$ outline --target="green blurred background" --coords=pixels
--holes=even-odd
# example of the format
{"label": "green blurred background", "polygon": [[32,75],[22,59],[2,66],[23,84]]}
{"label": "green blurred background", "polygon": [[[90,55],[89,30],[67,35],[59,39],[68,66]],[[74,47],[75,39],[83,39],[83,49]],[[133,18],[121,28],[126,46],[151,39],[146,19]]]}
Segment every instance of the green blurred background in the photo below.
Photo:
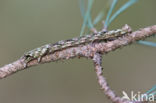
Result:
{"label": "green blurred background", "polygon": [[[60,40],[64,39],[68,39],[74,37],[79,36],[80,31],[82,23],[82,18],[80,14],[79,4],[78,0],[0,0],[0,61],[0,66],[10,63],[18,59],[24,52],[48,43],[54,43]],[[97,82],[92,61],[83,58],[79,59],[75,58],[75,59],[64,61],[39,65],[19,72],[4,79],[0,80],[0,103],[69,103],[112,103],[105,96],[101,90]],[[104,74],[112,89],[120,96],[122,96],[122,92],[123,90],[130,94],[132,90],[137,93],[139,91],[143,93],[149,89],[156,84],[156,75],[155,77],[156,69],[156,53],[155,55],[156,48],[151,47],[142,45],[136,43],[134,44],[115,51],[103,56],[103,60]],[[109,29],[119,28],[125,24],[129,24],[134,30],[148,26],[156,24],[156,0],[138,0],[140,1],[129,8],[123,13],[111,24]],[[107,0],[95,0],[92,15],[94,18],[100,10],[105,6]],[[128,0],[120,0],[116,7],[116,10]],[[146,40],[151,40],[156,42],[156,38],[150,38]],[[99,24],[98,29],[103,25]]]}

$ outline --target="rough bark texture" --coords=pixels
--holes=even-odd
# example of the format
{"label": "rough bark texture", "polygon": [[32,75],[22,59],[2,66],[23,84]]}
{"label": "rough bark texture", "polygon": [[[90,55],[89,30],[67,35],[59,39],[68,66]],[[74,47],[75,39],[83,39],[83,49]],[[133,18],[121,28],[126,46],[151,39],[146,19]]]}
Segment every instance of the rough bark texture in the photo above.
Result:
{"label": "rough bark texture", "polygon": [[119,38],[116,39],[112,41],[106,42],[92,43],[84,45],[79,45],[75,47],[72,47],[57,51],[51,54],[45,55],[46,56],[42,57],[41,62],[38,62],[37,59],[33,60],[28,63],[26,67],[25,66],[25,62],[24,58],[21,58],[14,62],[4,66],[0,68],[0,79],[4,78],[18,71],[29,68],[29,67],[34,66],[38,64],[44,63],[57,61],[59,60],[68,59],[76,57],[84,57],[92,59],[95,67],[95,69],[97,76],[98,82],[105,94],[112,102],[119,103],[144,103],[142,102],[136,102],[123,99],[115,95],[115,94],[110,88],[107,83],[106,79],[103,77],[102,72],[102,67],[101,65],[102,61],[102,57],[101,55],[117,49],[130,44],[134,42],[156,34],[156,25],[154,25],[136,31]]}
{"label": "rough bark texture", "polygon": [[124,46],[128,45],[138,40],[145,39],[145,38],[153,35],[156,34],[156,25],[153,25],[139,30],[127,35],[117,39],[106,43],[104,42],[97,43],[84,45],[79,45],[75,47],[68,48],[60,51],[58,51],[54,53],[49,55],[45,55],[42,59],[40,63],[37,62],[37,60],[34,60],[28,63],[28,66],[25,68],[24,64],[24,59],[22,58],[14,62],[4,66],[0,68],[0,77],[1,79],[10,75],[18,71],[28,68],[35,65],[43,63],[56,61],[64,59],[68,59],[73,58],[78,56],[79,57],[83,57],[92,58],[94,54],[98,52],[99,53],[104,54],[117,49]]}

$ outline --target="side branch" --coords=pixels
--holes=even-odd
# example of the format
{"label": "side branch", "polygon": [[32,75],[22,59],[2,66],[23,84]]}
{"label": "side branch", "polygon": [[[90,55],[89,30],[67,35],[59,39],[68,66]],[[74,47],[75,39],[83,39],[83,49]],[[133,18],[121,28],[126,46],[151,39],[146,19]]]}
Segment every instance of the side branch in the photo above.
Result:
{"label": "side branch", "polygon": [[108,84],[104,76],[103,77],[103,73],[102,68],[103,70],[102,65],[102,55],[100,53],[96,53],[93,57],[93,60],[92,58],[94,65],[98,81],[98,83],[105,94],[113,103],[149,103],[146,101],[131,101],[127,99],[119,97],[118,97],[108,85]]}
{"label": "side branch", "polygon": [[[153,35],[156,34],[156,25],[148,27],[147,27],[131,33],[132,34],[129,34],[114,40],[109,42],[104,42],[89,44],[83,45],[79,45],[75,47],[72,47],[68,48],[58,51],[55,52],[51,54],[46,55],[43,57],[42,58],[40,63],[52,62],[55,61],[60,60],[73,58],[78,56],[79,57],[84,57],[91,58],[93,57],[95,53],[99,53],[104,54],[117,49],[121,47],[125,46],[134,42],[138,40],[145,39],[145,38]],[[20,58],[20,59],[10,64],[4,66],[0,68],[0,79],[1,79],[10,75],[16,72],[30,67],[35,65],[39,64],[37,60],[36,59],[29,62],[27,66],[28,67],[25,67],[25,63],[23,58]]]}
{"label": "side branch", "polygon": [[97,53],[96,53],[93,58],[92,60],[93,60],[94,65],[98,81],[99,84],[101,88],[104,92],[105,94],[112,102],[117,103],[130,103],[130,101],[129,101],[125,99],[125,100],[121,98],[116,96],[114,92],[112,91],[108,85],[106,80],[104,76],[103,77],[102,66],[102,58],[101,54]]}

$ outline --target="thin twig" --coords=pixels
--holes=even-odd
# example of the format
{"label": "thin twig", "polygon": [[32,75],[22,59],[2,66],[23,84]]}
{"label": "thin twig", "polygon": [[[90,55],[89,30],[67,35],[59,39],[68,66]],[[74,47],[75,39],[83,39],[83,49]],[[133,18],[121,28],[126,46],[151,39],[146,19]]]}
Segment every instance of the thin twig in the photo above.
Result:
{"label": "thin twig", "polygon": [[[104,92],[105,94],[112,102],[117,103],[124,103],[125,102],[126,103],[126,99],[125,101],[121,98],[116,96],[114,92],[112,91],[108,85],[106,80],[103,76],[102,67],[102,58],[101,54],[97,53],[96,53],[93,58],[92,61],[93,59],[94,64],[97,77],[98,81],[99,84],[101,88]],[[128,99],[127,102],[128,103]]]}
{"label": "thin twig", "polygon": [[107,82],[104,76],[103,75],[102,69],[103,71],[102,64],[102,55],[99,53],[95,53],[92,60],[93,60],[94,65],[98,81],[99,84],[101,88],[105,94],[112,102],[117,103],[147,103],[147,100],[146,102],[144,101],[131,101],[127,99],[119,97],[113,92],[114,91],[109,88],[111,87],[109,87]]}
{"label": "thin twig", "polygon": [[16,72],[30,67],[38,64],[55,61],[60,60],[73,58],[78,56],[79,57],[84,57],[91,58],[93,57],[95,53],[100,52],[102,54],[104,54],[117,49],[124,46],[132,43],[138,40],[145,39],[145,38],[154,35],[152,34],[156,34],[156,25],[152,25],[154,26],[147,27],[131,33],[131,34],[126,35],[115,40],[108,42],[103,42],[91,44],[81,45],[75,46],[77,47],[72,47],[68,48],[58,51],[55,52],[51,54],[46,55],[43,57],[42,58],[40,63],[38,63],[38,61],[36,59],[29,62],[26,68],[25,67],[25,63],[23,58],[21,58],[14,62],[10,64],[4,66],[0,68],[0,77],[1,79],[15,73]]}

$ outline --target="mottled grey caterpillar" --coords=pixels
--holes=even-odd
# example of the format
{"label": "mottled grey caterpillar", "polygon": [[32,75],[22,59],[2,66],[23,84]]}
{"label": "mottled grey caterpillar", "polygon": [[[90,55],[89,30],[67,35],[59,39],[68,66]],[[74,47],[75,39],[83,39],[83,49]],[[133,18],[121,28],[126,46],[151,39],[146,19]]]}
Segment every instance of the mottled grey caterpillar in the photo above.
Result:
{"label": "mottled grey caterpillar", "polygon": [[131,31],[130,27],[127,25],[126,25],[121,29],[119,29],[106,32],[99,32],[95,34],[82,36],[80,37],[74,38],[67,40],[62,40],[54,44],[50,43],[30,51],[26,53],[21,57],[25,59],[25,64],[26,62],[25,66],[27,66],[27,63],[31,61],[32,60],[37,59],[39,63],[41,60],[41,58],[47,54],[50,54],[60,50],[65,49],[71,47],[77,46],[77,45],[90,43],[98,41],[108,41],[113,40],[124,35],[125,34],[130,33]]}

